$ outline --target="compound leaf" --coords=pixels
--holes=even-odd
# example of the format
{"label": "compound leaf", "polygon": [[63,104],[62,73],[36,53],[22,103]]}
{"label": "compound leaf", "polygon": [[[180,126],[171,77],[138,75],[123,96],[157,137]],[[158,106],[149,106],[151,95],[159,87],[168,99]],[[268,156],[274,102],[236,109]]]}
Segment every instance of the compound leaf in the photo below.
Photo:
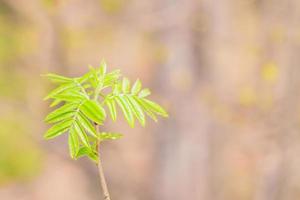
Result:
{"label": "compound leaf", "polygon": [[102,141],[107,140],[112,140],[121,138],[122,134],[116,133],[104,132],[98,133],[94,125],[96,124],[100,125],[104,122],[106,115],[103,105],[107,106],[112,120],[115,121],[117,117],[117,106],[121,108],[124,117],[130,126],[134,127],[136,118],[143,127],[146,124],[145,115],[147,115],[157,122],[157,114],[164,117],[168,116],[167,112],[158,104],[145,98],[152,94],[148,88],[142,89],[142,83],[138,78],[130,87],[130,81],[125,77],[120,81],[120,70],[115,70],[107,73],[106,63],[102,61],[99,68],[90,67],[90,71],[80,77],[72,78],[50,73],[46,75],[49,80],[59,85],[49,93],[44,100],[52,99],[51,107],[60,105],[45,118],[45,122],[55,124],[43,135],[47,140],[68,132],[68,140],[70,155],[74,159],[84,156],[88,156],[93,162],[98,162],[97,144]]}

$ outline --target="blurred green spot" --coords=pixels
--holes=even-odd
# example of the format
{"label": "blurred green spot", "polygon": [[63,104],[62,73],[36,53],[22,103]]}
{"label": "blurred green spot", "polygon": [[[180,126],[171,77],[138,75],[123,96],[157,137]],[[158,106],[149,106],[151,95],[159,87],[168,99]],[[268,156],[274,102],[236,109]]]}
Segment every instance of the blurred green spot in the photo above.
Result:
{"label": "blurred green spot", "polygon": [[0,98],[3,97],[11,99],[21,100],[25,100],[23,99],[26,98],[26,79],[21,75],[13,72],[12,69],[2,68],[0,66]]}
{"label": "blurred green spot", "polygon": [[257,102],[257,94],[254,88],[249,86],[245,86],[247,87],[242,87],[239,94],[239,101],[241,105],[245,106],[249,107],[247,106],[252,106],[256,104]]}
{"label": "blurred green spot", "polygon": [[53,0],[42,0],[42,5],[46,8],[51,9],[55,7],[57,3],[57,1]]}
{"label": "blurred green spot", "polygon": [[31,178],[35,176],[39,172],[41,165],[41,153],[39,149],[26,132],[26,125],[22,124],[22,120],[11,117],[0,117],[0,180],[0,184],[2,184],[13,181],[17,181],[26,180]]}
{"label": "blurred green spot", "polygon": [[270,62],[263,65],[261,73],[261,75],[263,79],[264,80],[268,82],[274,83],[278,80],[279,74],[279,70],[277,65],[271,62]]}
{"label": "blurred green spot", "polygon": [[100,0],[100,4],[103,10],[109,13],[116,13],[120,11],[121,11],[125,4],[125,1],[123,0]]}

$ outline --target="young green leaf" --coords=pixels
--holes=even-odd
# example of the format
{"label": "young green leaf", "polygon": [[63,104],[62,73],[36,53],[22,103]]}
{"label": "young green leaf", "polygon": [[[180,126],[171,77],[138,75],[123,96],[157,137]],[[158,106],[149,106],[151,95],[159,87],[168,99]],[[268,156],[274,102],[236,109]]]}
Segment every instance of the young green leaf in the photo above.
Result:
{"label": "young green leaf", "polygon": [[103,61],[99,68],[90,67],[90,71],[80,77],[70,78],[55,74],[50,74],[46,75],[50,80],[59,85],[49,93],[44,100],[51,99],[52,101],[51,106],[60,106],[49,114],[48,114],[45,120],[48,123],[53,124],[44,135],[47,140],[68,132],[68,141],[71,158],[75,159],[85,155],[93,161],[97,163],[99,162],[97,146],[104,140],[110,140],[119,139],[122,135],[118,133],[103,132],[99,133],[95,127],[102,125],[106,117],[105,109],[102,107],[106,105],[113,121],[117,119],[117,105],[121,109],[128,124],[133,128],[136,118],[143,127],[146,122],[145,115],[147,115],[157,122],[157,114],[167,118],[168,115],[164,109],[156,103],[144,98],[150,95],[150,90],[146,88],[142,90],[142,83],[138,78],[130,89],[130,81],[125,77],[121,78],[120,70],[115,70],[107,73],[106,63]]}
{"label": "young green leaf", "polygon": [[88,156],[92,161],[97,163],[98,161],[98,155],[89,148],[87,147],[81,147],[78,152],[76,156],[76,158],[79,158],[84,156]]}
{"label": "young green leaf", "polygon": [[84,145],[89,147],[90,145],[88,138],[81,124],[77,121],[75,121],[73,127],[74,125],[74,129],[76,133],[79,137],[83,143]]}
{"label": "young green leaf", "polygon": [[91,151],[89,148],[84,146],[85,147],[80,147],[76,155],[76,158],[78,158],[88,155]]}
{"label": "young green leaf", "polygon": [[137,97],[134,97],[137,103],[138,102],[139,104],[143,109],[148,116],[156,122],[158,121],[156,116],[151,110],[142,100]]}
{"label": "young green leaf", "polygon": [[48,115],[45,120],[46,122],[50,123],[54,123],[70,117],[69,113],[73,113],[77,106],[76,104],[66,104],[61,107],[55,110],[49,114]]}
{"label": "young green leaf", "polygon": [[55,83],[69,83],[73,81],[73,79],[71,78],[66,77],[59,75],[51,73],[44,75],[50,80]]}
{"label": "young green leaf", "polygon": [[88,83],[87,82],[94,88],[96,88],[98,84],[98,78],[97,74],[96,69],[91,66],[89,66],[90,71],[86,74],[80,79],[80,82],[84,83]]}
{"label": "young green leaf", "polygon": [[115,99],[107,98],[105,101],[106,105],[107,105],[110,112],[111,117],[113,121],[116,121],[117,113],[116,108],[116,104],[114,100]]}
{"label": "young green leaf", "polygon": [[163,116],[164,117],[168,117],[168,114],[167,113],[161,106],[154,102],[146,99],[141,99],[141,101],[143,101],[147,106],[148,107],[154,112],[159,115]]}
{"label": "young green leaf", "polygon": [[54,107],[61,103],[62,101],[58,99],[54,99],[54,100],[50,105],[50,107]]}
{"label": "young green leaf", "polygon": [[125,96],[126,99],[130,108],[133,112],[136,117],[142,126],[145,126],[145,117],[142,109],[138,103],[137,103],[133,97],[134,96]]}
{"label": "young green leaf", "polygon": [[103,132],[99,133],[99,137],[101,141],[108,140],[112,140],[121,139],[119,138],[123,137],[123,135],[119,133],[118,133]]}
{"label": "young green leaf", "polygon": [[132,87],[131,92],[131,94],[136,95],[141,89],[142,85],[139,79],[137,80],[136,81]]}
{"label": "young green leaf", "polygon": [[88,133],[90,133],[92,136],[97,137],[96,132],[96,131],[93,125],[89,120],[90,119],[87,119],[85,115],[80,112],[79,111],[77,118],[78,116],[78,119],[79,121]]}
{"label": "young green leaf", "polygon": [[148,88],[144,88],[146,89],[141,90],[139,94],[138,95],[139,98],[143,98],[149,96],[151,93],[149,89]]}
{"label": "young green leaf", "polygon": [[103,77],[105,75],[107,68],[105,61],[103,60],[100,65],[99,72],[101,77]]}
{"label": "young green leaf", "polygon": [[61,101],[70,102],[75,102],[79,103],[85,99],[85,96],[82,94],[66,93],[62,94],[59,94],[55,96],[56,99]]}
{"label": "young green leaf", "polygon": [[74,83],[67,83],[69,84],[64,84],[51,91],[44,99],[45,100],[49,100],[47,99],[53,98],[57,95],[67,90],[69,90],[73,89],[77,87],[78,86],[74,85]]}
{"label": "young green leaf", "polygon": [[97,153],[93,152],[89,153],[91,154],[88,154],[89,159],[96,163],[100,162],[99,161],[99,159]]}
{"label": "young green leaf", "polygon": [[96,101],[92,100],[86,100],[82,105],[80,108],[80,111],[91,120],[97,123],[98,124],[102,124],[106,116],[105,111],[101,105]]}
{"label": "young green leaf", "polygon": [[120,107],[121,108],[126,120],[127,120],[128,124],[132,127],[134,127],[134,119],[133,114],[125,98],[120,96],[118,96],[115,98],[117,103]]}
{"label": "young green leaf", "polygon": [[129,92],[130,88],[130,84],[129,79],[125,78],[123,78],[122,85],[122,90],[124,94],[130,93]]}
{"label": "young green leaf", "polygon": [[111,86],[116,83],[121,75],[120,74],[120,70],[115,70],[111,72],[106,74],[104,77],[103,83],[104,81],[103,86],[104,88],[110,86]]}
{"label": "young green leaf", "polygon": [[70,126],[73,122],[72,118],[71,120],[67,120],[56,124],[49,129],[44,136],[46,140],[47,139],[51,139],[60,135],[64,133],[68,130]]}
{"label": "young green leaf", "polygon": [[73,159],[75,159],[78,151],[79,151],[79,142],[78,137],[74,130],[75,129],[71,129],[68,137],[68,142],[69,146],[70,154]]}
{"label": "young green leaf", "polygon": [[73,118],[74,116],[74,111],[67,111],[69,112],[65,112],[52,118],[46,119],[46,122],[49,123],[56,123],[62,121],[68,120]]}
{"label": "young green leaf", "polygon": [[112,87],[113,93],[113,95],[117,96],[121,93],[122,87],[122,85],[118,82],[119,83],[115,83]]}

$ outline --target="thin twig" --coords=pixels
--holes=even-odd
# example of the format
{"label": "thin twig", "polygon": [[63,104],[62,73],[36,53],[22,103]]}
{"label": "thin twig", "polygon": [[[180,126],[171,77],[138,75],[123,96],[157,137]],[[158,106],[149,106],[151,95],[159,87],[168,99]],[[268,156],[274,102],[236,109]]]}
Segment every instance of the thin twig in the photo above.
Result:
{"label": "thin twig", "polygon": [[[104,174],[104,171],[102,165],[100,153],[100,142],[98,142],[97,146],[99,161],[98,159],[98,164],[97,164],[100,180],[102,190],[104,198],[104,200],[111,200],[106,181]],[[97,125],[95,125],[97,133],[99,133],[99,126]]]}

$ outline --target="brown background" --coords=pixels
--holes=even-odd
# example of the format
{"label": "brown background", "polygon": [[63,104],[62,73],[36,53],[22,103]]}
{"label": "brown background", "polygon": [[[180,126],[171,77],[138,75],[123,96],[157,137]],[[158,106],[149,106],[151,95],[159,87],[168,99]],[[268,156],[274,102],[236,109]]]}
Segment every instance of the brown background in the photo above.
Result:
{"label": "brown background", "polygon": [[76,162],[69,159],[65,135],[53,141],[44,141],[42,136],[47,127],[42,120],[49,110],[42,98],[52,87],[39,75],[50,71],[74,77],[86,72],[88,65],[98,66],[102,58],[106,59],[110,69],[121,68],[123,73],[133,79],[139,77],[145,86],[153,89],[153,99],[161,103],[170,112],[170,118],[155,123],[149,120],[145,130],[140,127],[131,130],[122,119],[116,124],[109,122],[105,129],[123,132],[126,136],[121,140],[105,143],[103,150],[104,167],[113,200],[290,200],[300,199],[300,95],[300,1],[294,0],[130,0],[0,0],[0,200],[82,200],[101,199],[96,167],[85,158]]}

